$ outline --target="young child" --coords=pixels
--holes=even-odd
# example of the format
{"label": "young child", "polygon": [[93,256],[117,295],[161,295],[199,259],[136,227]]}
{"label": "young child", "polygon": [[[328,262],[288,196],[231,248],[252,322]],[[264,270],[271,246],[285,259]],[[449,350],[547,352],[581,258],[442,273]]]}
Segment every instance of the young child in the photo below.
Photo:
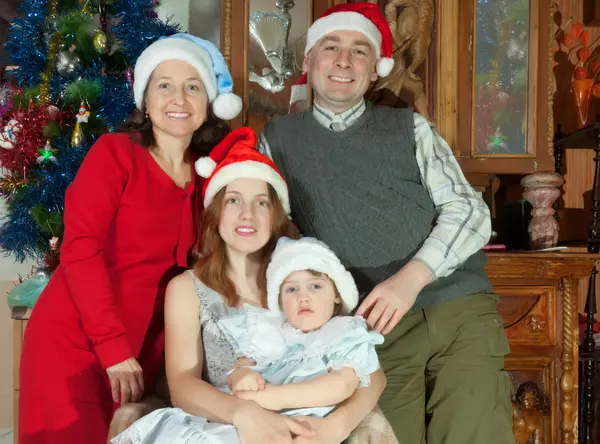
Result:
{"label": "young child", "polygon": [[[363,318],[349,315],[358,303],[358,292],[352,277],[332,251],[320,241],[306,237],[296,241],[285,237],[279,240],[267,270],[267,284],[268,310],[248,305],[241,309],[219,319],[218,325],[239,356],[255,361],[255,365],[240,366],[230,371],[228,381],[232,393],[237,397],[253,401],[265,408],[293,416],[325,416],[341,402],[350,397],[356,388],[369,385],[371,374],[380,367],[374,345],[383,343],[383,336],[377,332],[369,331]],[[160,409],[140,419],[127,431],[113,439],[114,444],[186,443],[240,443],[235,426],[210,422],[202,418],[190,416],[178,409],[177,424],[161,427],[163,420],[173,421],[173,414],[163,415],[164,411],[174,409]],[[143,437],[136,438],[136,430],[144,430]]]}
{"label": "young child", "polygon": [[364,318],[347,315],[357,306],[358,292],[352,277],[332,251],[323,243],[313,238],[294,240],[283,237],[278,242],[267,271],[268,311],[249,306],[239,313],[221,319],[218,324],[238,353],[255,361],[256,365],[236,368],[229,375],[228,382],[234,395],[244,399],[253,400],[265,408],[278,411],[292,416],[303,415],[325,416],[339,403],[351,396],[355,389],[369,384],[369,375],[380,367],[374,346],[383,342],[383,338],[378,332],[368,331]]}

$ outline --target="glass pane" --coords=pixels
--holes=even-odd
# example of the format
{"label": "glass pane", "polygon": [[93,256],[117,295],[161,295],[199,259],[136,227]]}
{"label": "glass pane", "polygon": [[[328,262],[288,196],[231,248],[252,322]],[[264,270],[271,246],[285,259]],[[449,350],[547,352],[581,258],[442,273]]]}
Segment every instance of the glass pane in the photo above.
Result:
{"label": "glass pane", "polygon": [[179,24],[182,32],[189,32],[189,33],[210,41],[218,47],[220,47],[220,16],[221,2],[216,0],[212,1],[200,0],[161,0],[157,10],[159,17],[163,20],[169,19],[173,22]]}
{"label": "glass pane", "polygon": [[290,110],[291,86],[298,80],[302,73],[303,52],[305,44],[305,38],[309,22],[310,0],[249,0],[249,36],[248,59],[249,63],[248,102],[248,124],[254,128],[260,128],[269,120],[279,115],[287,114]]}
{"label": "glass pane", "polygon": [[479,155],[494,154],[527,154],[527,97],[529,30],[530,9],[529,0],[476,0],[475,56],[474,145],[474,153]]}

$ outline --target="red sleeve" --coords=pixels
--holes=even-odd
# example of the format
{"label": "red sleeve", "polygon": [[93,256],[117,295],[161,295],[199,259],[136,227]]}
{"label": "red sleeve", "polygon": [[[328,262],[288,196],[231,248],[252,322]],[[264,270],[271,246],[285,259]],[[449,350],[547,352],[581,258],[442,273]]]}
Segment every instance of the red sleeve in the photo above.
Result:
{"label": "red sleeve", "polygon": [[65,226],[64,240],[61,249],[61,264],[64,268],[69,291],[81,318],[84,331],[93,344],[94,350],[102,366],[106,368],[130,358],[133,354],[127,339],[124,325],[120,316],[103,255],[103,249],[128,178],[128,165],[131,161],[126,150],[116,144],[123,143],[123,139],[115,135],[109,135],[99,138],[86,156],[74,180],[66,191],[64,220]]}

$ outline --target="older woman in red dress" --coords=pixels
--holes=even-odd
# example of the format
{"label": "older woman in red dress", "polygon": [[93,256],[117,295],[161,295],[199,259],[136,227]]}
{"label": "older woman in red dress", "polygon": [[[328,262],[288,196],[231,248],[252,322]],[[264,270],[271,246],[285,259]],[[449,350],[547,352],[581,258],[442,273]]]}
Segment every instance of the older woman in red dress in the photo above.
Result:
{"label": "older woman in red dress", "polygon": [[64,240],[61,250],[61,262],[35,306],[25,334],[20,371],[19,443],[26,444],[105,443],[114,408],[121,404],[138,400],[150,390],[163,360],[163,308],[166,283],[188,266],[188,254],[195,241],[197,213],[196,190],[199,185],[194,177],[192,165],[195,158],[207,152],[225,133],[227,127],[221,119],[231,119],[241,110],[241,100],[231,93],[231,80],[221,54],[210,43],[184,33],[154,42],[144,51],[136,63],[134,89],[136,105],[143,117],[136,127],[127,132],[101,136],[90,150],[66,195]]}

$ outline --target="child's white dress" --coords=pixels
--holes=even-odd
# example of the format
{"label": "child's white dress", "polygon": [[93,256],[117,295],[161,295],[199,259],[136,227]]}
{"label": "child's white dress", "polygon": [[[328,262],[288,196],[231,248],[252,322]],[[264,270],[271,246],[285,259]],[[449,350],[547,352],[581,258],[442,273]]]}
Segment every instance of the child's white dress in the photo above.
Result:
{"label": "child's white dress", "polygon": [[[240,309],[227,308],[220,296],[197,281],[197,287],[201,302],[201,315],[203,342],[205,347],[206,362],[212,361],[209,355],[211,348],[216,354],[215,345],[206,343],[215,339],[221,349],[218,353],[223,354],[224,337],[235,352],[235,357],[246,356],[258,363],[251,368],[261,374],[267,383],[278,385],[309,380],[333,370],[348,367],[353,368],[359,377],[361,386],[367,386],[370,381],[369,375],[380,367],[374,345],[383,343],[383,338],[378,332],[368,331],[363,318],[346,316],[334,318],[317,331],[304,333],[293,328],[278,315],[263,309],[246,306]],[[112,440],[112,444],[157,444],[161,443],[184,444],[218,443],[227,444],[240,443],[236,429],[231,425],[210,422],[203,418],[189,415],[177,408],[166,408],[155,411],[135,422],[132,426]],[[325,416],[336,406],[314,408],[310,407],[282,412],[288,415],[304,415]],[[221,367],[223,373],[217,377],[207,378],[210,383],[225,392],[230,392],[226,384],[227,371]],[[210,298],[216,304],[215,295],[219,298],[222,308],[216,316],[207,309],[206,300]],[[220,332],[214,332],[215,325],[206,326],[207,315],[211,324],[215,323]],[[226,362],[231,360],[230,351],[226,351]],[[229,369],[233,362],[228,362]]]}

